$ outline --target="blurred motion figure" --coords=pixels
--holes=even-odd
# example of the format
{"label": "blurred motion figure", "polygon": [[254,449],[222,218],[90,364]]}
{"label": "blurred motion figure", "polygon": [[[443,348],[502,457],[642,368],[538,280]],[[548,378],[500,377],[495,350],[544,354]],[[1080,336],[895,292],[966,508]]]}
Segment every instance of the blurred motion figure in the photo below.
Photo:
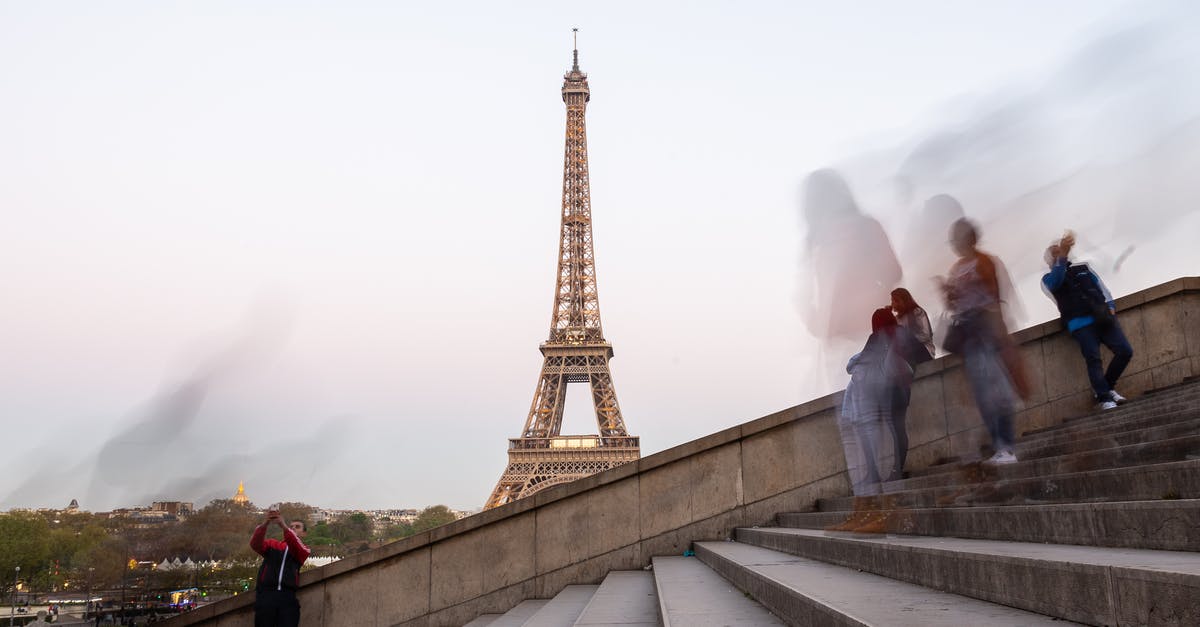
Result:
{"label": "blurred motion figure", "polygon": [[807,229],[804,257],[807,266],[800,279],[799,294],[801,317],[809,333],[821,341],[821,376],[828,376],[854,350],[853,346],[870,330],[860,318],[862,312],[871,310],[888,301],[890,290],[899,283],[902,273],[888,237],[878,221],[863,213],[841,174],[831,169],[821,169],[808,174],[802,186],[802,216]]}
{"label": "blurred motion figure", "polygon": [[[1055,301],[1064,326],[1079,345],[1098,407],[1105,410],[1114,408],[1126,399],[1114,390],[1114,386],[1133,356],[1132,349],[1117,319],[1114,299],[1102,281],[1086,263],[1070,263],[1069,254],[1075,242],[1074,234],[1069,231],[1058,241],[1053,243],[1046,249],[1044,259],[1051,270],[1042,277],[1043,290]],[[1107,346],[1113,352],[1113,358],[1105,371],[1100,351],[1101,345]]]}
{"label": "blurred motion figure", "polygon": [[964,367],[978,409],[991,437],[994,454],[989,463],[1006,464],[1015,462],[1013,422],[1018,396],[1024,398],[1029,395],[1023,365],[1005,325],[1001,285],[1009,284],[1006,271],[998,259],[977,249],[979,230],[969,219],[963,218],[952,223],[950,231],[950,245],[959,258],[952,266],[941,284],[947,309],[953,317],[944,345],[947,351],[963,355]]}

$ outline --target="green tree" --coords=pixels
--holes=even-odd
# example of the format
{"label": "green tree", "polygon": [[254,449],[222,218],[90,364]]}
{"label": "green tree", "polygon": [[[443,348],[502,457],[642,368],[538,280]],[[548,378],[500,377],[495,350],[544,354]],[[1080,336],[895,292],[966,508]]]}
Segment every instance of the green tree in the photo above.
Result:
{"label": "green tree", "polygon": [[36,514],[23,512],[13,512],[8,514],[0,514],[0,573],[13,574],[16,567],[21,567],[22,578],[31,578],[38,572],[45,569],[50,552],[50,526],[44,518]]}
{"label": "green tree", "polygon": [[337,544],[337,540],[333,537],[330,525],[326,521],[322,521],[311,526],[305,539],[305,543],[310,546],[327,546]]}
{"label": "green tree", "polygon": [[412,525],[413,533],[420,533],[439,526],[455,521],[458,518],[444,505],[435,505],[426,508],[420,512]]}
{"label": "green tree", "polygon": [[372,536],[373,526],[372,521],[362,511],[338,517],[330,526],[331,535],[341,545],[358,542],[368,542]]}
{"label": "green tree", "polygon": [[382,534],[382,540],[389,541],[404,538],[414,534],[413,525],[401,522],[397,522],[386,526]]}

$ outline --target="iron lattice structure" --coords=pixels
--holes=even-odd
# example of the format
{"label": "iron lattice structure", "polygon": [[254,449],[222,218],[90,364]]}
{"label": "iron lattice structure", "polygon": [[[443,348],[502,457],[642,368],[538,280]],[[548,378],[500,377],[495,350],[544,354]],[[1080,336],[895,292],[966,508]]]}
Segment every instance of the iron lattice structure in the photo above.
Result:
{"label": "iron lattice structure", "polygon": [[[509,440],[508,464],[485,506],[489,509],[528,496],[544,488],[578,479],[640,458],[639,438],[627,434],[608,365],[615,352],[602,333],[593,246],[585,116],[590,93],[586,74],[579,70],[577,48],[572,68],[565,74],[562,95],[567,113],[558,269],[549,339],[539,347],[545,359],[521,437]],[[599,429],[598,435],[568,436],[560,435],[568,383],[588,383]]]}

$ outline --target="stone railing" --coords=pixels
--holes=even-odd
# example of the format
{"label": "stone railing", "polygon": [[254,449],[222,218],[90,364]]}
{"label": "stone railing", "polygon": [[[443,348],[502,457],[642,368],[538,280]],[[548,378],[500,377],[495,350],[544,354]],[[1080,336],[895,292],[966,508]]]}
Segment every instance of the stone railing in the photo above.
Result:
{"label": "stone railing", "polygon": [[[694,540],[726,538],[734,527],[765,524],[779,511],[809,511],[817,498],[849,493],[835,413],[842,396],[837,393],[739,425],[587,478],[545,490],[533,496],[302,574],[299,595],[304,626],[383,625],[426,626],[460,625],[483,613],[505,612],[524,599],[552,597],[568,584],[598,583],[609,570],[645,568],[653,555],[681,554]],[[1136,353],[1119,387],[1129,397],[1200,374],[1200,277],[1174,280],[1118,299],[1119,319]],[[917,468],[976,449],[986,437],[956,357],[943,357],[918,367],[909,413],[910,467]],[[1055,320],[1016,332],[1035,390],[1017,420],[1018,433],[1088,411],[1092,401],[1078,347]],[[172,625],[252,626],[252,596],[247,593],[173,619]]]}

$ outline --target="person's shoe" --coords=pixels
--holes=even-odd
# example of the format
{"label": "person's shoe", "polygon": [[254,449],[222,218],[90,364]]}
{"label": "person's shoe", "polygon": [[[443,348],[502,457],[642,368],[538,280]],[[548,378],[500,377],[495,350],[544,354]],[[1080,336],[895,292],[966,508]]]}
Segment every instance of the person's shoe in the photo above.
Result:
{"label": "person's shoe", "polygon": [[1112,400],[1105,400],[1098,403],[1097,408],[1101,410],[1109,410],[1117,408],[1118,406],[1116,402]]}
{"label": "person's shoe", "polygon": [[991,457],[986,463],[997,465],[1002,465],[1016,463],[1018,460],[1014,453],[1009,450],[1001,450]]}
{"label": "person's shoe", "polygon": [[1118,404],[1122,404],[1128,400],[1120,394],[1115,390],[1110,390],[1110,400]]}
{"label": "person's shoe", "polygon": [[854,502],[854,508],[851,514],[841,523],[825,527],[824,531],[843,532],[851,531],[867,522],[879,509],[880,501],[879,497],[855,497]]}

